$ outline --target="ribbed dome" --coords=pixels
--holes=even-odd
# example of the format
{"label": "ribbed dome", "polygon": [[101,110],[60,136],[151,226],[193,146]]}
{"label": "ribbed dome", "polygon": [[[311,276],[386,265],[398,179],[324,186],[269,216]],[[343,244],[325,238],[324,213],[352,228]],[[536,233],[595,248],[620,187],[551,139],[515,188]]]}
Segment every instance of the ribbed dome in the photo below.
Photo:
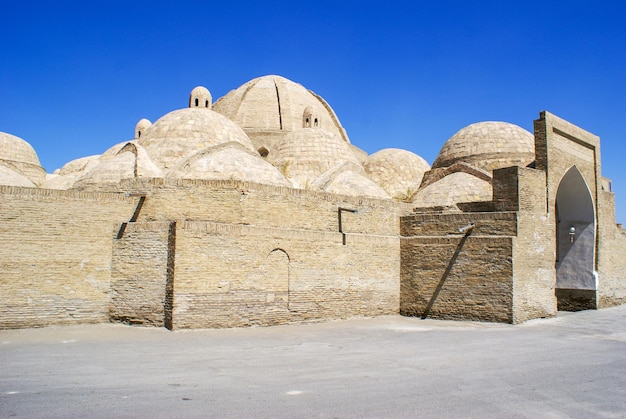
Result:
{"label": "ribbed dome", "polygon": [[264,146],[270,150],[276,142],[286,134],[305,126],[323,128],[349,144],[349,140],[335,113],[325,100],[313,92],[298,84],[280,76],[270,75],[254,79],[237,88],[215,102],[213,109],[231,119],[244,129],[258,148]]}
{"label": "ribbed dome", "polygon": [[455,172],[419,190],[413,198],[413,204],[418,207],[450,206],[463,202],[492,201],[492,187],[490,183],[486,181],[464,172]]}
{"label": "ribbed dome", "polygon": [[156,164],[160,167],[166,169],[173,166],[182,159],[198,151],[234,140],[253,152],[254,148],[250,140],[241,128],[224,116],[205,108],[185,108],[168,113],[162,117],[149,127],[138,141],[139,145],[143,146]]}
{"label": "ribbed dome", "polygon": [[200,151],[183,160],[176,165],[167,173],[167,177],[193,179],[238,180],[278,186],[290,187],[291,185],[283,175],[273,166],[261,158],[258,154],[251,152],[236,142],[231,142]]}
{"label": "ribbed dome", "polygon": [[379,185],[391,196],[395,198],[403,198],[409,193],[415,192],[418,189],[423,176],[426,171],[430,170],[430,165],[421,157],[409,151],[400,149],[390,148],[381,150],[373,154],[364,162],[363,167],[373,181]]}
{"label": "ribbed dome", "polygon": [[267,159],[275,166],[297,187],[302,187],[313,182],[319,176],[330,169],[348,162],[360,166],[360,163],[352,151],[349,144],[330,132],[317,128],[304,128],[292,132],[283,138],[269,154]]}
{"label": "ribbed dome", "polygon": [[447,167],[458,161],[462,161],[484,170],[492,171],[500,168],[512,166],[526,166],[534,160],[534,138],[531,133],[516,125],[504,122],[482,122],[467,126],[456,133],[445,143],[433,165],[433,169]]}
{"label": "ribbed dome", "polygon": [[42,183],[45,179],[45,171],[41,166],[37,154],[31,145],[19,137],[6,133],[0,131],[0,164],[26,176],[31,181],[36,184]]}

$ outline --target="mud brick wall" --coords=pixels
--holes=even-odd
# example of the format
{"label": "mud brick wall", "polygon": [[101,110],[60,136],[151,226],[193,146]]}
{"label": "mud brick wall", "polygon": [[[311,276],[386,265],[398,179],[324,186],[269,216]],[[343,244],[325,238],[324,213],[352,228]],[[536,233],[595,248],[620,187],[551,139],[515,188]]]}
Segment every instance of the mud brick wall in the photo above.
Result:
{"label": "mud brick wall", "polygon": [[[418,214],[401,218],[400,313],[404,315],[448,319],[506,322],[513,322],[513,237],[516,233],[516,213],[490,213]],[[471,223],[476,225],[469,235],[460,234],[457,229]]]}
{"label": "mud brick wall", "polygon": [[264,228],[240,225],[227,225],[203,222],[178,222],[176,234],[176,258],[174,271],[173,328],[214,327],[232,327],[254,325],[268,325],[313,319],[332,319],[363,315],[370,316],[398,313],[399,244],[397,236],[368,236],[349,233],[343,246],[341,233],[333,232],[312,232],[300,230]]}
{"label": "mud brick wall", "polygon": [[133,213],[135,200],[119,194],[87,193],[8,187],[0,187],[0,241],[4,244],[0,249],[0,294],[2,298],[0,314],[0,328],[36,327],[57,324],[69,324],[89,322],[107,322],[109,317],[109,302],[111,253],[111,239],[121,220],[127,220]]}

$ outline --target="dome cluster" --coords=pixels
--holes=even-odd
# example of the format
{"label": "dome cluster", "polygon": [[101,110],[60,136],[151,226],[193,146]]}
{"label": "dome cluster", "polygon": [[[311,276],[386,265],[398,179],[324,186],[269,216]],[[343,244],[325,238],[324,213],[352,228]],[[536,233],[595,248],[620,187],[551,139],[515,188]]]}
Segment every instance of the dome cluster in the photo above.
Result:
{"label": "dome cluster", "polygon": [[190,92],[188,107],[172,111],[152,123],[144,118],[136,123],[133,139],[118,143],[99,155],[84,157],[69,162],[52,174],[46,175],[33,148],[25,140],[0,132],[0,185],[61,189],[97,190],[105,184],[109,188],[128,178],[167,178],[247,181],[271,185],[411,202],[417,207],[450,206],[463,202],[491,200],[491,172],[498,168],[516,165],[526,166],[534,160],[534,140],[532,134],[517,126],[502,122],[481,122],[461,129],[444,144],[432,167],[421,157],[409,151],[390,148],[369,155],[351,143],[336,114],[324,99],[301,85],[279,76],[272,75],[253,79],[213,103],[209,90],[199,85]]}

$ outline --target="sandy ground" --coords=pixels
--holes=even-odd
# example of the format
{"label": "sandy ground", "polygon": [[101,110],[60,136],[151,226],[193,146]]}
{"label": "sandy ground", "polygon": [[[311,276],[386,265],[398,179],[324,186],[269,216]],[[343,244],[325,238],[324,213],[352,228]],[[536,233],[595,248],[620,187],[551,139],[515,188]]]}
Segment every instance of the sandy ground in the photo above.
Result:
{"label": "sandy ground", "polygon": [[580,417],[626,417],[626,306],[603,310],[561,314],[554,319],[536,320],[517,326],[495,324],[425,320],[395,316],[264,328],[176,331],[109,324],[0,331],[0,417],[48,418],[85,417],[107,418],[134,417],[176,418],[197,417],[478,417]]}

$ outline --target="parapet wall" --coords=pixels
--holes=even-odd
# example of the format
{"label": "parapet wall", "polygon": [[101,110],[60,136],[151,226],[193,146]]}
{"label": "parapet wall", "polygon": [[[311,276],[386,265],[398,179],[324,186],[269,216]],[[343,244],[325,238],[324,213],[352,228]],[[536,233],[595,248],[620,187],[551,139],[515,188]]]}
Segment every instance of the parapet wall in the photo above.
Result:
{"label": "parapet wall", "polygon": [[134,202],[120,194],[74,192],[26,188],[0,187],[0,241],[5,244],[0,248],[0,294],[3,300],[0,316],[0,328],[34,327],[55,324],[68,324],[90,322],[106,322],[109,318],[109,302],[111,254],[111,239],[121,220],[126,220],[133,214]]}

